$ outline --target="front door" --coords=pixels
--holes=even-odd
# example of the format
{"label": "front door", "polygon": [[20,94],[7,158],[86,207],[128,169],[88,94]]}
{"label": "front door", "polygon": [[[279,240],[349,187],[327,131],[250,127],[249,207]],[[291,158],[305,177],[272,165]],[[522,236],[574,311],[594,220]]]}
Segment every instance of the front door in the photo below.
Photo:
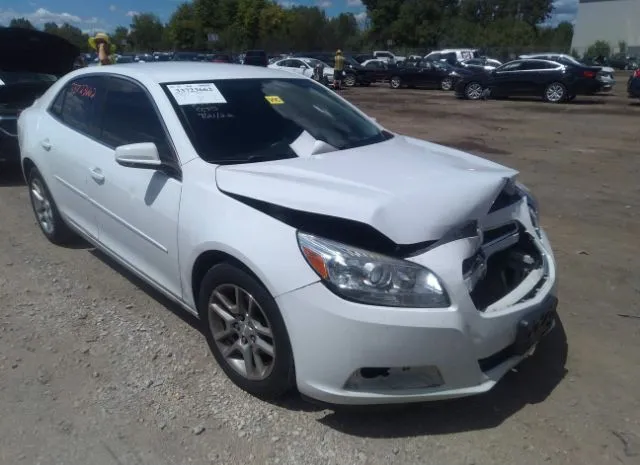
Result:
{"label": "front door", "polygon": [[[174,149],[153,101],[141,84],[125,78],[109,77],[98,137],[101,147],[99,151],[100,159],[94,168],[101,176],[95,201],[100,210],[98,219],[100,243],[130,266],[175,297],[181,298],[182,290],[180,281],[177,243],[179,208],[182,189],[181,172]],[[168,168],[156,170],[133,168],[119,165],[115,160],[115,148],[122,145],[152,141],[156,144],[161,158]]]}

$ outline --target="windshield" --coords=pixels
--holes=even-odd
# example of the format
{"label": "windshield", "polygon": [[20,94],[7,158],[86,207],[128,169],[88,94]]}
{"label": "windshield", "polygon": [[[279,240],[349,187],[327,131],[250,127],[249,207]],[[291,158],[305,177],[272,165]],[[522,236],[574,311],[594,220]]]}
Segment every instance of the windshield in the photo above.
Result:
{"label": "windshield", "polygon": [[394,136],[381,130],[366,117],[361,114],[324,87],[308,79],[236,79],[162,84],[196,150],[205,161],[220,164],[242,163],[297,157],[290,145],[306,132],[315,138],[341,150],[382,142]]}
{"label": "windshield", "polygon": [[56,81],[57,77],[53,75],[40,73],[18,72],[5,72],[0,70],[0,85],[5,85],[29,83],[52,83]]}

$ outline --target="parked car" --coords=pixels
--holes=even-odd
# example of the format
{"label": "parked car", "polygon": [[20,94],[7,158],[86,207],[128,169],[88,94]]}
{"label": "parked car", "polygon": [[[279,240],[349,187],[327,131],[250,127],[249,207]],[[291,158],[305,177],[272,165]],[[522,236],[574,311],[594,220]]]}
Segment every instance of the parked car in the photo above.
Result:
{"label": "parked car", "polygon": [[[372,71],[365,68],[350,55],[344,55],[345,60],[345,64],[343,84],[347,87],[352,87],[356,85],[367,86],[376,81]],[[300,52],[292,55],[292,57],[303,57],[314,58],[326,63],[331,67],[335,67],[335,54],[326,52]]]}
{"label": "parked car", "polygon": [[477,100],[489,95],[493,97],[528,96],[541,97],[548,102],[557,103],[573,100],[577,95],[590,95],[598,91],[603,86],[597,78],[599,67],[573,66],[564,65],[554,61],[535,59],[524,59],[508,62],[490,73],[479,72],[466,76],[457,83],[455,90],[457,96],[473,100]]}
{"label": "parked car", "polygon": [[366,70],[370,72],[369,76],[375,82],[385,82],[389,80],[390,76],[390,70],[394,68],[382,60],[374,59],[363,61],[362,65]]}
{"label": "parked car", "polygon": [[615,84],[614,69],[610,67],[604,66],[600,63],[588,65],[579,61],[570,55],[550,53],[544,53],[542,54],[524,55],[519,57],[519,59],[528,59],[526,58],[549,60],[554,61],[569,66],[576,66],[580,67],[591,66],[596,66],[600,68],[597,77],[602,84],[599,91],[605,91],[607,92],[612,90]]}
{"label": "parked car", "polygon": [[234,383],[254,395],[273,399],[295,387],[306,397],[337,404],[363,404],[413,402],[474,395],[489,391],[497,381],[529,355],[556,323],[556,268],[552,249],[539,221],[536,200],[516,179],[517,171],[469,154],[386,130],[349,102],[314,81],[288,72],[258,67],[197,63],[159,63],[142,66],[134,64],[79,70],[64,76],[20,116],[18,130],[28,188],[38,226],[52,243],[64,243],[78,234],[198,318],[217,362]]}
{"label": "parked car", "polygon": [[640,69],[636,69],[629,78],[627,85],[627,89],[629,97],[634,98],[640,98]]}
{"label": "parked car", "polygon": [[227,54],[220,53],[218,54],[214,54],[211,59],[212,62],[219,63],[233,63],[233,59],[231,55]]}
{"label": "parked car", "polygon": [[268,67],[268,61],[267,56],[264,50],[249,50],[245,52],[243,64],[248,65]]}
{"label": "parked car", "polygon": [[612,67],[621,70],[634,70],[638,68],[640,61],[637,57],[630,56],[623,54],[616,54],[608,59],[608,64]]}
{"label": "parked car", "polygon": [[373,51],[373,57],[383,61],[390,65],[397,64],[405,60],[406,57],[402,56],[398,56],[393,53],[389,51],[378,51]]}
{"label": "parked car", "polygon": [[297,58],[288,58],[274,62],[267,67],[292,72],[306,76],[310,78],[314,76],[314,69],[320,64],[323,68],[323,72],[324,78],[328,83],[332,83],[334,79],[334,69],[325,63],[313,58],[303,57]]}
{"label": "parked car", "polygon": [[473,74],[473,72],[466,69],[453,67],[446,63],[423,60],[414,66],[399,66],[389,70],[389,81],[391,89],[398,89],[406,86],[413,87],[419,87],[446,90],[452,90],[460,79],[464,76]]}
{"label": "parked car", "polygon": [[477,70],[492,71],[502,65],[502,62],[494,59],[483,57],[478,58],[473,58],[460,62],[459,66],[473,70]]}
{"label": "parked car", "polygon": [[475,49],[442,49],[444,50],[432,51],[424,57],[424,60],[431,61],[444,61],[452,65],[474,58],[480,57],[479,52]]}
{"label": "parked car", "polygon": [[182,52],[175,52],[172,57],[172,61],[193,61],[195,62],[200,61],[200,54],[196,52],[184,52],[180,51]]}
{"label": "parked car", "polygon": [[61,37],[31,29],[0,27],[0,164],[18,164],[20,159],[18,142],[17,119],[21,111],[28,107],[48,89],[61,76],[73,70],[80,52],[76,47]]}

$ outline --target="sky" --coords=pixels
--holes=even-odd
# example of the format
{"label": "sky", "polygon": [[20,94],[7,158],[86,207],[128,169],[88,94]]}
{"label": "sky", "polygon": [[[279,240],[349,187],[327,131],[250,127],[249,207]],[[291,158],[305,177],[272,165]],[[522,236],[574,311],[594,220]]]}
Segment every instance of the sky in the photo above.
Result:
{"label": "sky", "polygon": [[[168,19],[181,0],[25,0],[0,0],[0,24],[7,25],[13,17],[25,17],[38,27],[47,22],[54,22],[60,24],[67,22],[89,33],[104,31],[109,33],[119,25],[129,26],[132,17],[138,12],[152,12],[158,15],[164,22]],[[332,16],[344,12],[351,12],[357,15],[360,20],[365,18],[364,8],[359,0],[277,0],[284,6],[301,5],[318,6],[325,9],[328,15]],[[574,21],[577,11],[578,0],[555,0],[556,11],[549,23],[556,24],[561,21]]]}

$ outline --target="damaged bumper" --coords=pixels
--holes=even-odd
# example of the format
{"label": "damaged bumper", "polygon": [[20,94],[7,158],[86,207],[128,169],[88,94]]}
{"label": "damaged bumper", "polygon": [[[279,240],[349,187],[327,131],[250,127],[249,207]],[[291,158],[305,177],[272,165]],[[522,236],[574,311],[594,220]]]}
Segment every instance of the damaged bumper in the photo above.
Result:
{"label": "damaged bumper", "polygon": [[477,239],[465,238],[437,246],[411,259],[435,272],[443,283],[451,299],[451,306],[443,309],[377,307],[350,302],[335,295],[320,282],[280,296],[277,300],[289,330],[295,360],[298,388],[302,394],[321,401],[336,404],[368,404],[413,402],[467,396],[488,391],[512,368],[531,352],[538,340],[552,330],[555,320],[556,270],[554,257],[546,235],[534,223],[527,201],[523,199],[488,215],[482,225],[484,233],[483,244],[479,250]]}

